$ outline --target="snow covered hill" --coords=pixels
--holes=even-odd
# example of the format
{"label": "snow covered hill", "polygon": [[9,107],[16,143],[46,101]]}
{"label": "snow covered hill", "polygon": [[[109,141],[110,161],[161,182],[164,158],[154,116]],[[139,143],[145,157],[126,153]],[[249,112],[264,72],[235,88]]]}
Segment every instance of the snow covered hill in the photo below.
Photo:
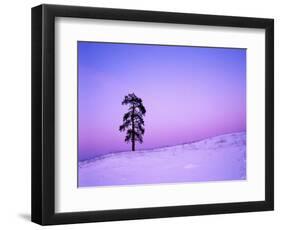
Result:
{"label": "snow covered hill", "polygon": [[192,143],[150,150],[146,150],[131,152],[132,151],[105,155],[105,156],[87,161],[79,162],[79,187],[96,186],[126,185],[145,184],[173,183],[188,182],[220,181],[227,180],[242,180],[246,179],[246,132],[241,132],[217,136]]}

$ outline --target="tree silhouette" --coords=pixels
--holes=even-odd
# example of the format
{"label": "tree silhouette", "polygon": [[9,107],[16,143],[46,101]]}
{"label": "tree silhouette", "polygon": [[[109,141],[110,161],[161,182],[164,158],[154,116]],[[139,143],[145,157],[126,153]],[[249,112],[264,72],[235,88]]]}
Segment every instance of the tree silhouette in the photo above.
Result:
{"label": "tree silhouette", "polygon": [[143,142],[143,136],[145,131],[144,126],[144,122],[143,117],[147,111],[142,103],[142,99],[137,97],[134,93],[126,95],[122,103],[122,105],[129,105],[129,111],[123,115],[123,124],[119,126],[119,131],[127,131],[126,134],[125,140],[127,143],[130,142],[132,143],[132,151],[135,151],[135,142],[137,141],[141,143]]}

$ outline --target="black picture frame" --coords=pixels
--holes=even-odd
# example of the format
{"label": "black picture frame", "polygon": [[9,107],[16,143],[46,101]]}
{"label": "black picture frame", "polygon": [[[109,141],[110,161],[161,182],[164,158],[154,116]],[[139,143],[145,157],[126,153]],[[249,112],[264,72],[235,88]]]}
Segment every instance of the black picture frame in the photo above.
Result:
{"label": "black picture frame", "polygon": [[[186,216],[259,211],[274,210],[274,19],[239,17],[164,12],[143,11],[133,10],[53,5],[42,5],[32,8],[32,204],[31,210],[33,222],[43,225],[63,224],[91,222],[125,220],[136,219]],[[266,36],[265,41],[265,77],[266,103],[265,152],[265,200],[233,203],[227,203],[147,208],[98,211],[55,213],[55,52],[54,41],[55,33],[54,26],[56,17],[63,17],[118,20],[163,23],[222,26],[248,28],[260,28],[265,29]]]}

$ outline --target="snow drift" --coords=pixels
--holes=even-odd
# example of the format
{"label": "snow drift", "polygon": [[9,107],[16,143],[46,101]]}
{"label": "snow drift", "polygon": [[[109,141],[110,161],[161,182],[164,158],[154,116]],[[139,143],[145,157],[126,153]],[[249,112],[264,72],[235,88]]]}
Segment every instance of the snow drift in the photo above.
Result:
{"label": "snow drift", "polygon": [[86,161],[79,162],[78,169],[79,176],[78,187],[99,186],[126,185],[147,184],[171,183],[190,182],[223,181],[228,180],[246,180],[246,132],[241,132],[222,135],[191,143],[149,150],[132,151],[109,154]]}

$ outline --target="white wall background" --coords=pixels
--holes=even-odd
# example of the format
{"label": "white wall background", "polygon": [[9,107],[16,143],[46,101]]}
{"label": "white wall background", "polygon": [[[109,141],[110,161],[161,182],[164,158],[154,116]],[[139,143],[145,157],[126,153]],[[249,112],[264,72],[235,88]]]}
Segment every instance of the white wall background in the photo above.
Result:
{"label": "white wall background", "polygon": [[[168,11],[211,14],[275,18],[275,129],[275,212],[268,212],[250,213],[188,217],[145,220],[68,225],[68,229],[132,229],[229,229],[277,229],[281,221],[281,164],[280,154],[281,150],[281,81],[278,77],[280,70],[278,65],[281,51],[280,40],[280,1],[276,0],[251,1],[239,0],[226,1],[222,0],[174,0],[170,1],[158,0],[121,0],[117,1],[111,0],[104,1],[100,0],[91,1],[83,0],[69,0],[43,1],[32,0],[26,1],[1,1],[0,65],[0,103],[1,107],[0,118],[0,179],[1,183],[0,196],[0,223],[1,229],[40,229],[38,225],[30,222],[30,190],[31,182],[30,177],[31,167],[30,140],[31,108],[30,98],[31,82],[30,74],[31,64],[30,60],[31,32],[30,25],[31,17],[30,8],[42,3],[78,5],[119,8]],[[55,226],[54,229],[63,229],[67,226]]]}

